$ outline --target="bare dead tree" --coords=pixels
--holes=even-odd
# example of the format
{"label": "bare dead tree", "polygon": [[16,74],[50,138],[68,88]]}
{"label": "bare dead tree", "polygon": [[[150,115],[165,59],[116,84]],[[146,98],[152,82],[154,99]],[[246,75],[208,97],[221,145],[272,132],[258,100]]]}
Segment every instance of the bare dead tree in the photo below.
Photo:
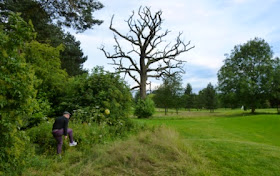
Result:
{"label": "bare dead tree", "polygon": [[[179,72],[184,72],[183,67],[183,63],[184,61],[176,59],[177,56],[195,47],[190,45],[190,40],[188,43],[184,43],[181,39],[182,33],[179,33],[174,44],[169,43],[165,43],[164,39],[170,32],[168,29],[161,33],[161,26],[163,21],[161,17],[163,11],[158,11],[153,16],[149,7],[140,7],[138,11],[138,19],[134,19],[134,11],[126,22],[130,31],[125,36],[113,27],[113,23],[114,15],[111,19],[110,28],[114,33],[115,44],[114,49],[115,53],[111,54],[105,51],[104,46],[100,48],[108,59],[112,59],[114,65],[117,72],[128,74],[138,85],[130,89],[140,88],[140,96],[142,99],[146,97],[146,86],[148,78],[158,78],[164,75],[168,75],[171,73],[176,74]],[[132,48],[129,52],[124,52],[117,38],[117,36],[123,39],[131,44]],[[138,63],[133,55],[138,56]],[[124,65],[124,61],[130,63],[129,65]]]}

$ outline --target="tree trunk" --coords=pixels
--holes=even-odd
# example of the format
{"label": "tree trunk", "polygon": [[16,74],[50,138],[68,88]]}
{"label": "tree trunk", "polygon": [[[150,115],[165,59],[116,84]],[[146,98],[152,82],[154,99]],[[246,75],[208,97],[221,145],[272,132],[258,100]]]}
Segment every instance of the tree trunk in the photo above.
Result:
{"label": "tree trunk", "polygon": [[253,107],[252,106],[251,113],[254,114],[255,113],[255,109],[257,108]]}
{"label": "tree trunk", "polygon": [[167,115],[167,108],[165,106],[165,115]]}
{"label": "tree trunk", "polygon": [[146,81],[142,81],[142,78],[141,80],[140,91],[140,95],[141,99],[145,99],[146,97]]}
{"label": "tree trunk", "polygon": [[145,57],[141,56],[145,54],[141,54],[140,61],[140,66],[141,70],[140,77],[140,95],[141,99],[145,99],[146,97],[146,88],[147,74],[145,62]]}

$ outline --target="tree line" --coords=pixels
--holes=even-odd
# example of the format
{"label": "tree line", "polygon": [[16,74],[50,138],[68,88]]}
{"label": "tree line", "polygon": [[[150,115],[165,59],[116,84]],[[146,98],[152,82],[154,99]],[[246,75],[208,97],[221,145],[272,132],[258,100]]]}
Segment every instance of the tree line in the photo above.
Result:
{"label": "tree line", "polygon": [[193,109],[197,110],[207,109],[213,112],[219,105],[217,89],[210,83],[207,86],[207,87],[201,90],[197,93],[193,92],[191,84],[189,82],[184,89],[182,86],[182,80],[180,75],[170,77],[165,77],[162,84],[155,90],[149,95],[153,100],[158,108],[164,108],[167,115],[168,109],[172,108],[176,110],[177,114],[180,109],[184,109],[190,111]]}
{"label": "tree line", "polygon": [[165,108],[165,114],[168,108],[174,108],[176,109],[185,108],[190,110],[191,108],[198,109],[208,109],[212,111],[217,108],[239,108],[243,107],[245,110],[250,109],[253,114],[257,108],[277,108],[279,113],[280,97],[279,95],[280,91],[280,74],[280,61],[278,57],[273,58],[273,52],[270,45],[263,39],[259,38],[254,38],[241,45],[236,45],[230,54],[226,54],[226,58],[223,65],[218,72],[218,84],[215,88],[210,82],[205,89],[201,89],[197,94],[193,93],[191,85],[188,83],[185,89],[182,88],[182,81],[180,75],[175,75],[171,77],[167,77],[163,78],[163,82],[153,93],[152,97],[158,107]]}

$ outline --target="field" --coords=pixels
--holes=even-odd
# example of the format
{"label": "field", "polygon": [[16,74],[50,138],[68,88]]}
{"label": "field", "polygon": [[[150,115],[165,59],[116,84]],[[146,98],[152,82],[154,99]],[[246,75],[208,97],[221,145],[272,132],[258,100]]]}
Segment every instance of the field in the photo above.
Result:
{"label": "field", "polygon": [[142,123],[146,123],[150,125],[159,125],[169,127],[179,132],[180,136],[191,153],[192,155],[197,156],[203,160],[205,165],[204,171],[210,175],[280,175],[280,115],[276,115],[274,110],[258,110],[256,115],[251,115],[238,110],[222,110],[222,109],[210,114],[206,111],[193,111],[189,112],[185,111],[179,113],[178,115],[174,113],[170,113],[165,117],[162,112],[157,112],[154,118],[143,120],[135,120]]}

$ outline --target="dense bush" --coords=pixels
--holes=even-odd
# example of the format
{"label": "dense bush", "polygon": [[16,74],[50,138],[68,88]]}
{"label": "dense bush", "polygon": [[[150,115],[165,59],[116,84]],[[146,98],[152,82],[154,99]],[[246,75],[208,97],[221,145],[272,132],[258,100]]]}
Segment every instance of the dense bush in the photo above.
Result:
{"label": "dense bush", "polygon": [[29,65],[25,61],[24,55],[20,53],[24,47],[24,43],[29,42],[34,37],[34,33],[32,31],[32,25],[25,22],[17,14],[11,14],[6,25],[10,30],[4,29],[4,25],[0,23],[0,99],[0,172],[1,176],[3,171],[8,174],[20,174],[25,164],[25,157],[32,153],[32,149],[28,146],[29,140],[23,131],[19,131],[23,125],[21,120],[23,116],[31,116],[36,100],[35,98],[36,90],[33,88],[37,81],[34,77],[34,73]]}
{"label": "dense bush", "polygon": [[[119,75],[111,73],[104,71],[102,67],[95,67],[90,75],[84,74],[75,78],[71,78],[67,86],[66,95],[62,100],[59,111],[61,112],[67,109],[69,111],[73,111],[75,110],[88,113],[88,116],[81,116],[84,118],[91,118],[93,114],[103,113],[106,109],[110,109],[110,118],[114,119],[127,117],[130,111],[132,97],[128,87],[125,82],[121,79]],[[88,119],[81,119],[84,121],[88,121]],[[78,118],[78,116],[75,117]]]}
{"label": "dense bush", "polygon": [[147,118],[151,116],[152,116],[155,111],[155,107],[154,103],[151,99],[147,97],[147,98],[143,100],[139,100],[137,103],[135,107],[134,115],[138,117],[139,118]]}

